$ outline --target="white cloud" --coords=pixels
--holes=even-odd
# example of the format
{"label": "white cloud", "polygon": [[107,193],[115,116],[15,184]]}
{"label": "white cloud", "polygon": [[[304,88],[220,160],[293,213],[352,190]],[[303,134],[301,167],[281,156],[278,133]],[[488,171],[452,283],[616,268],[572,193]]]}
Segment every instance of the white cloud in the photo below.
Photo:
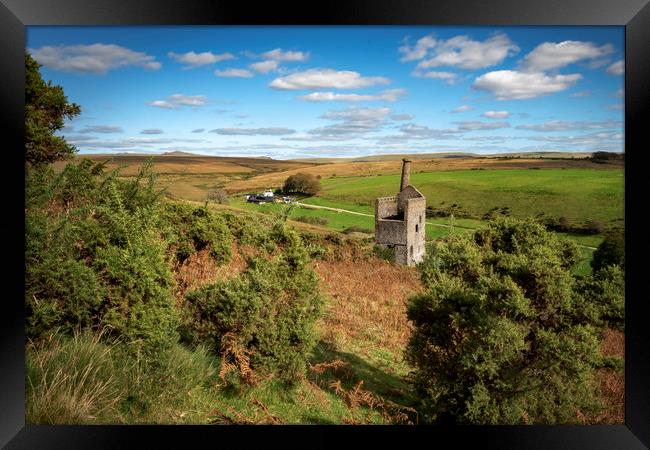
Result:
{"label": "white cloud", "polygon": [[624,90],[622,89],[618,89],[615,93],[614,95],[617,97],[623,98],[625,95]]}
{"label": "white cloud", "polygon": [[470,105],[462,105],[458,107],[451,111],[451,113],[461,113],[469,111],[474,109],[474,107]]}
{"label": "white cloud", "polygon": [[381,92],[377,94],[369,94],[365,95],[357,94],[343,94],[331,92],[315,92],[302,96],[298,97],[299,99],[313,102],[336,101],[356,102],[367,101],[386,101],[393,102],[406,93],[406,89],[393,89]]}
{"label": "white cloud", "polygon": [[34,59],[44,66],[50,69],[68,72],[104,74],[111,70],[130,66],[134,66],[152,70],[157,70],[161,68],[161,63],[155,60],[155,57],[142,52],[138,52],[117,45],[96,43],[91,45],[47,46],[36,49],[28,49]]}
{"label": "white cloud", "polygon": [[179,54],[169,51],[168,56],[178,62],[184,64],[186,69],[198,67],[204,65],[213,64],[217,62],[232,59],[234,59],[234,55],[228,52],[220,54],[214,54],[210,52],[195,53],[194,50],[183,54]]}
{"label": "white cloud", "polygon": [[322,115],[320,118],[335,121],[336,123],[307,131],[308,135],[295,138],[287,138],[284,140],[347,140],[361,137],[371,132],[379,130],[386,123],[386,119],[391,112],[389,108],[383,107],[376,108],[350,108],[342,110],[331,110]]}
{"label": "white cloud", "polygon": [[285,135],[294,134],[296,131],[291,129],[278,127],[276,128],[222,128],[210,130],[212,132],[222,135],[273,135],[271,136],[280,135]]}
{"label": "white cloud", "polygon": [[376,76],[372,77],[363,77],[358,72],[350,71],[339,71],[331,69],[311,69],[306,71],[294,73],[284,77],[277,78],[270,83],[270,87],[283,90],[318,89],[334,88],[335,89],[349,89],[362,88],[380,84],[387,84],[391,81],[388,78]]}
{"label": "white cloud", "polygon": [[120,133],[124,131],[121,127],[117,126],[105,125],[97,125],[95,126],[87,126],[83,129],[77,132],[82,134],[93,133]]}
{"label": "white cloud", "polygon": [[400,134],[397,135],[383,136],[378,139],[378,142],[383,143],[402,143],[412,139],[420,140],[433,139],[443,140],[446,139],[456,139],[460,131],[457,129],[436,129],[427,127],[427,126],[415,124],[406,124],[399,128]]}
{"label": "white cloud", "polygon": [[413,115],[404,113],[405,114],[395,114],[391,115],[391,119],[395,121],[408,121],[413,119],[414,117]]}
{"label": "white cloud", "polygon": [[489,67],[500,63],[507,57],[518,52],[519,48],[504,34],[498,33],[493,35],[484,41],[475,41],[466,36],[456,36],[447,40],[435,40],[431,37],[425,41],[419,40],[415,47],[404,46],[400,48],[400,52],[404,54],[402,61],[420,60],[416,68],[420,70],[429,68],[446,66],[472,70]]}
{"label": "white cloud", "polygon": [[511,114],[507,111],[504,110],[500,111],[487,111],[481,115],[484,117],[492,119],[503,119],[508,118]]}
{"label": "white cloud", "polygon": [[597,130],[617,128],[622,128],[622,122],[617,120],[595,121],[566,121],[556,120],[538,124],[520,125],[515,128],[519,129],[523,129],[544,132],[566,131],[573,130],[579,130],[583,131],[590,130]]}
{"label": "white cloud", "polygon": [[280,47],[275,49],[267,52],[262,55],[264,58],[279,61],[303,61],[307,60],[309,56],[309,52],[291,51],[283,51]]}
{"label": "white cloud", "polygon": [[579,91],[581,92],[577,92],[570,94],[572,98],[573,97],[579,98],[583,97],[586,97],[592,95],[592,92],[590,91]]}
{"label": "white cloud", "polygon": [[154,129],[144,129],[139,133],[142,134],[152,135],[157,134],[162,134],[164,133],[163,130],[156,128],[152,128]]}
{"label": "white cloud", "polygon": [[529,99],[562,91],[572,86],[583,77],[579,74],[559,75],[547,75],[543,73],[536,73],[522,72],[510,70],[500,70],[487,73],[476,78],[473,87],[476,89],[491,92],[498,100]]}
{"label": "white cloud", "polygon": [[611,104],[606,108],[609,110],[623,110],[624,108],[624,104]]}
{"label": "white cloud", "polygon": [[416,70],[411,73],[411,75],[420,78],[425,78],[445,80],[446,84],[451,85],[455,84],[457,80],[457,74],[451,72],[441,71],[430,71],[424,72],[420,70]]}
{"label": "white cloud", "polygon": [[250,64],[249,68],[250,67],[257,72],[265,74],[272,71],[276,70],[280,63],[276,60],[267,60],[261,62]]}
{"label": "white cloud", "polygon": [[528,54],[521,63],[522,70],[533,72],[537,72],[560,68],[582,60],[601,58],[611,53],[615,50],[611,44],[607,44],[600,47],[591,42],[573,41],[568,40],[556,43],[552,42],[545,42],[539,45]]}
{"label": "white cloud", "polygon": [[623,75],[625,70],[624,63],[623,59],[618,61],[610,65],[606,70],[607,73],[611,75]]}
{"label": "white cloud", "polygon": [[491,130],[510,127],[510,124],[506,122],[491,122],[469,121],[464,121],[462,122],[457,122],[459,131],[468,131],[487,130]]}
{"label": "white cloud", "polygon": [[214,74],[219,77],[230,77],[249,78],[254,77],[253,73],[248,70],[244,69],[240,69],[230,68],[231,69],[219,70],[214,70]]}
{"label": "white cloud", "polygon": [[167,109],[177,109],[183,106],[188,106],[197,107],[205,105],[206,101],[206,97],[201,95],[195,96],[191,96],[180,94],[175,94],[168,97],[164,100],[157,100],[146,102],[147,105]]}
{"label": "white cloud", "polygon": [[435,47],[437,43],[436,39],[432,35],[428,35],[421,38],[416,42],[415,46],[411,46],[407,44],[399,48],[399,52],[404,55],[399,61],[405,62],[419,60],[425,57],[428,50]]}
{"label": "white cloud", "polygon": [[203,128],[197,128],[199,129],[195,129],[190,132],[194,133],[201,133],[205,131],[205,129]]}

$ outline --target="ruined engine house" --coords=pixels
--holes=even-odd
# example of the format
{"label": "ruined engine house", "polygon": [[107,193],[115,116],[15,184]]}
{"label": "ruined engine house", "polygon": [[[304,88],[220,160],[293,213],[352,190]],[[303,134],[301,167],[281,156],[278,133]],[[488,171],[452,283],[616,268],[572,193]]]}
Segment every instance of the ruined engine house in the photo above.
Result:
{"label": "ruined engine house", "polygon": [[395,254],[395,262],[400,264],[413,265],[423,260],[425,253],[425,219],[426,197],[410,184],[410,160],[403,159],[402,173],[399,193],[395,196],[379,198],[375,200],[375,238],[377,246],[393,249]]}

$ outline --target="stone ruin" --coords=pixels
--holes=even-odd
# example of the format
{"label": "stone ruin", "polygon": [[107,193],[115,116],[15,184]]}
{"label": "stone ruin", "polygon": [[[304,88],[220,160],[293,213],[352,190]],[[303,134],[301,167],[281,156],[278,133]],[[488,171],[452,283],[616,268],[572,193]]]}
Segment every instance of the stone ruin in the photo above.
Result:
{"label": "stone ruin", "polygon": [[402,173],[399,193],[395,196],[379,198],[375,200],[375,235],[376,245],[382,248],[389,248],[394,250],[396,263],[412,266],[422,261],[425,254],[425,221],[426,197],[410,184],[410,168],[411,160],[403,159]]}

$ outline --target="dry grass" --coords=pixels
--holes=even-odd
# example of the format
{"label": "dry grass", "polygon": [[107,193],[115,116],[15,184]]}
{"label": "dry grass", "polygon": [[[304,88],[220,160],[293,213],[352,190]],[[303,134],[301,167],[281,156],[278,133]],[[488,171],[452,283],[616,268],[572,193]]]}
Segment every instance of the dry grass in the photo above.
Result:
{"label": "dry grass", "polygon": [[[598,384],[600,393],[599,397],[604,405],[604,410],[591,421],[591,423],[606,424],[621,424],[625,422],[625,385],[624,370],[619,371],[612,369],[600,369],[595,377]],[[603,334],[601,349],[603,355],[624,358],[625,348],[625,338],[624,333],[613,329],[607,329]]]}
{"label": "dry grass", "polygon": [[176,267],[174,271],[177,284],[175,295],[179,302],[183,300],[185,293],[220,280],[233,278],[243,271],[247,265],[244,256],[249,250],[245,248],[240,248],[234,241],[231,246],[232,257],[228,264],[218,265],[210,255],[208,249],[204,249],[191,255],[181,264]]}
{"label": "dry grass", "polygon": [[315,261],[314,267],[320,279],[323,292],[333,299],[329,306],[323,322],[324,339],[339,345],[352,344],[356,347],[364,344],[368,348],[379,346],[396,353],[400,353],[405,346],[411,331],[406,316],[406,304],[408,297],[422,290],[419,274],[415,268],[394,265],[373,257],[359,259],[350,254],[344,254],[339,261]]}

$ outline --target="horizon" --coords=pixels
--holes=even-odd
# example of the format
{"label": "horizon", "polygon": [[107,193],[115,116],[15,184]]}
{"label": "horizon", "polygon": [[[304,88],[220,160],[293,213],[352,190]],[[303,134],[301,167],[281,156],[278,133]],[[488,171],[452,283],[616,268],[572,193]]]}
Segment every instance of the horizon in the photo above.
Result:
{"label": "horizon", "polygon": [[43,78],[63,87],[69,101],[80,104],[83,113],[67,123],[61,134],[83,154],[160,154],[178,151],[205,156],[242,157],[269,157],[274,159],[347,158],[408,154],[467,153],[482,156],[513,153],[559,152],[563,153],[624,152],[624,27],[602,26],[555,27],[341,26],[300,27],[230,26],[61,27],[31,26],[27,27],[27,49],[40,64]]}

